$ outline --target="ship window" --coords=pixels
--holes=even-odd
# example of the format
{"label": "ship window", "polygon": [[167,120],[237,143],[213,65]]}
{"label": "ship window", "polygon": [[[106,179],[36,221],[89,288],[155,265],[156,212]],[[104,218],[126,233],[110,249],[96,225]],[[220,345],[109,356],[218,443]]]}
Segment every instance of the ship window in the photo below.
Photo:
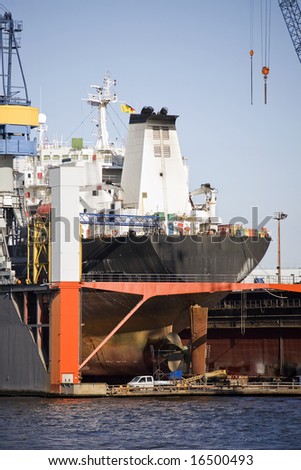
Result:
{"label": "ship window", "polygon": [[153,139],[156,140],[160,140],[160,128],[158,126],[154,126],[156,127],[153,127]]}
{"label": "ship window", "polygon": [[44,161],[49,160],[50,160],[50,155],[44,155],[43,158]]}
{"label": "ship window", "polygon": [[169,128],[165,127],[164,128],[163,126],[162,131],[163,140],[169,140]]}
{"label": "ship window", "polygon": [[89,159],[89,155],[83,155],[82,159],[84,160],[88,160]]}
{"label": "ship window", "polygon": [[157,157],[162,157],[162,150],[163,149],[163,154],[164,158],[168,158],[172,156],[171,155],[170,146],[166,145],[165,144],[162,149],[161,147],[162,146],[158,145],[154,145],[154,156]]}
{"label": "ship window", "polygon": [[31,173],[28,173],[27,177],[30,178],[31,178]]}
{"label": "ship window", "polygon": [[111,156],[110,155],[106,155],[103,160],[105,162],[103,163],[110,164],[111,162]]}
{"label": "ship window", "polygon": [[98,196],[98,190],[93,190],[92,192],[92,196]]}
{"label": "ship window", "polygon": [[155,157],[161,157],[161,146],[159,145],[154,145],[154,153]]}
{"label": "ship window", "polygon": [[165,158],[170,157],[171,155],[170,150],[170,146],[164,145],[163,148],[163,154]]}
{"label": "ship window", "polygon": [[60,159],[59,155],[53,155],[52,160],[59,160]]}

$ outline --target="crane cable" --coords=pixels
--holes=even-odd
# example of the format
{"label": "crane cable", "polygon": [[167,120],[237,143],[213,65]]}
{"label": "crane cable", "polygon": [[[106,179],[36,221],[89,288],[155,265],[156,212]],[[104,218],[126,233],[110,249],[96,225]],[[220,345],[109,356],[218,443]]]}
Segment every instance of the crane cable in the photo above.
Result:
{"label": "crane cable", "polygon": [[253,0],[250,0],[250,53],[249,51],[250,59],[250,63],[251,67],[250,72],[251,72],[250,77],[250,84],[251,90],[250,88],[251,98],[251,105],[253,105],[253,57],[254,53],[253,46],[253,34],[254,14],[254,5]]}
{"label": "crane cable", "polygon": [[264,103],[267,104],[267,80],[270,69],[269,70],[270,48],[270,44],[271,22],[271,0],[261,0],[261,44],[262,66],[262,72],[264,80]]}

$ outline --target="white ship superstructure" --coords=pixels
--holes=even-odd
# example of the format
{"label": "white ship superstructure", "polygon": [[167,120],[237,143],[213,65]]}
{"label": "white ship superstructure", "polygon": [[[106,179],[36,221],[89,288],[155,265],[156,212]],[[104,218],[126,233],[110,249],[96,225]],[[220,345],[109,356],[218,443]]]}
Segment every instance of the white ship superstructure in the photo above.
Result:
{"label": "white ship superstructure", "polygon": [[[140,114],[131,114],[126,152],[121,182],[124,196],[123,201],[124,210],[129,213],[147,216],[157,214],[161,221],[161,229],[170,234],[179,233],[194,234],[211,229],[216,230],[218,225],[222,221],[216,215],[216,190],[208,184],[204,185],[199,189],[190,193],[188,183],[188,168],[186,160],[182,156],[176,129],[176,116],[168,114],[167,108],[163,107],[157,114],[152,107],[144,107]],[[206,201],[201,204],[193,203],[192,196],[205,195]]]}
{"label": "white ship superstructure", "polygon": [[[134,109],[126,105],[131,111],[126,149],[110,141],[107,126],[107,108],[109,104],[117,102],[117,95],[110,92],[115,83],[107,73],[102,86],[92,85],[95,92],[88,95],[87,103],[96,108],[98,113],[96,142],[94,146],[85,146],[82,138],[73,138],[70,146],[60,142],[49,142],[47,136],[47,124],[45,114],[39,114],[39,126],[37,130],[38,149],[37,156],[28,156],[21,159],[16,158],[14,164],[17,186],[21,187],[24,195],[25,207],[29,216],[47,204],[50,209],[49,169],[63,165],[67,167],[81,166],[83,173],[83,183],[79,189],[80,198],[78,209],[81,219],[83,237],[127,235],[133,229],[139,236],[154,230],[173,235],[194,234],[211,231],[216,232],[221,221],[216,215],[216,190],[208,184],[202,186],[193,192],[189,192],[187,162],[181,152],[176,127],[177,116],[170,115],[164,106],[157,114],[152,107],[144,107],[140,113],[133,113]],[[205,201],[198,205],[192,198],[200,195],[205,196]]]}

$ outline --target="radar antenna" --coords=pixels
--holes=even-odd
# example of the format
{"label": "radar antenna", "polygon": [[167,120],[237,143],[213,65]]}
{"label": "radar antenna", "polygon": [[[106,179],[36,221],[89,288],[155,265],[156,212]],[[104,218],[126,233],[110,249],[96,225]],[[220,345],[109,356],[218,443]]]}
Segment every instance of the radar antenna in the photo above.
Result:
{"label": "radar antenna", "polygon": [[111,87],[116,85],[116,80],[111,80],[109,72],[106,72],[103,82],[103,86],[95,85],[91,85],[91,88],[95,88],[96,92],[95,94],[89,94],[87,100],[90,105],[98,108],[98,128],[97,137],[96,150],[105,151],[110,151],[111,149],[107,127],[107,109],[108,105],[112,102],[117,102],[117,97],[116,93],[111,94]]}

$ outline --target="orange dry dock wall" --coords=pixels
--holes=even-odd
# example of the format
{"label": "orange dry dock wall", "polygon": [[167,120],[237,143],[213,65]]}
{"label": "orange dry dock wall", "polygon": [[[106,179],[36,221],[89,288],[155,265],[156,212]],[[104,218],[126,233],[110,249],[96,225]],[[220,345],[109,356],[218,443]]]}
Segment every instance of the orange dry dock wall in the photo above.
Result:
{"label": "orange dry dock wall", "polygon": [[50,368],[51,386],[53,390],[63,382],[78,383],[79,381],[78,373],[79,369],[79,350],[80,338],[79,334],[80,324],[79,282],[61,282],[51,286],[59,289],[55,295],[51,307],[50,330]]}

